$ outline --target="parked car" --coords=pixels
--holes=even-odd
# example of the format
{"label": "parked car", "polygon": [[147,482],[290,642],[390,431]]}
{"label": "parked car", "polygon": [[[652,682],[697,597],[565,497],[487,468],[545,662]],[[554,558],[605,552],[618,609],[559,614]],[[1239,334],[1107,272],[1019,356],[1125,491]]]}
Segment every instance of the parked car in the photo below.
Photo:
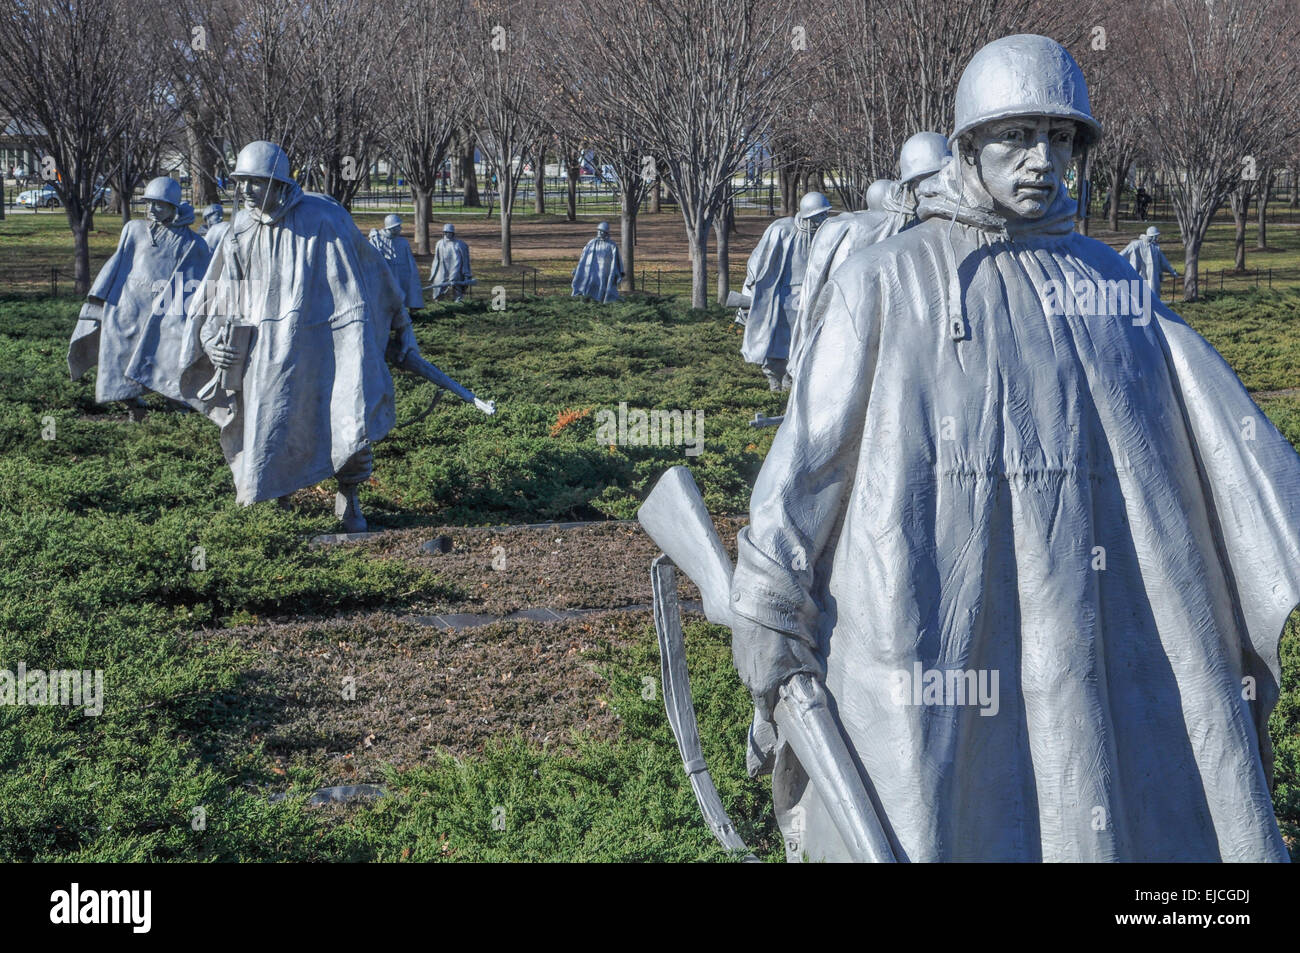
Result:
{"label": "parked car", "polygon": [[[57,192],[52,185],[47,184],[40,188],[23,191],[17,196],[17,204],[32,208],[42,207],[47,208],[60,208],[62,204]],[[112,199],[112,188],[107,186],[100,186],[95,191],[93,197],[93,205],[96,210],[101,210],[106,207]]]}

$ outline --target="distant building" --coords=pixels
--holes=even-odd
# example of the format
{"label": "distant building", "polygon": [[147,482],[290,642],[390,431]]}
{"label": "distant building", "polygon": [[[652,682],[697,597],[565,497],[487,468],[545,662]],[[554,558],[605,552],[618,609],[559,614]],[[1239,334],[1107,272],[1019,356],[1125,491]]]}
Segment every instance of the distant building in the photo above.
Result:
{"label": "distant building", "polygon": [[25,168],[29,174],[35,174],[37,164],[35,155],[24,143],[18,134],[17,124],[8,114],[0,113],[0,170],[4,177],[8,177],[10,168]]}

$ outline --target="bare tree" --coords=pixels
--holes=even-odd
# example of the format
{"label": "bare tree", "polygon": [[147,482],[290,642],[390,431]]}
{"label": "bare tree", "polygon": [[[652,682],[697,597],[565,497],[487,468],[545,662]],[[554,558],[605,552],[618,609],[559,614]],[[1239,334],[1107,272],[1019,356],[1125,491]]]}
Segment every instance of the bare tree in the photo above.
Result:
{"label": "bare tree", "polygon": [[[1181,177],[1171,190],[1171,201],[1185,246],[1184,301],[1196,301],[1199,296],[1199,254],[1214,214],[1242,183],[1243,174],[1258,176],[1261,157],[1295,134],[1295,129],[1280,129],[1277,117],[1291,115],[1298,88],[1293,78],[1299,20],[1295,5],[1285,0],[1168,0],[1160,10],[1168,15],[1145,29],[1155,48],[1143,61],[1148,97],[1142,116],[1153,153],[1159,163]],[[1260,53],[1259,36],[1269,35],[1273,45],[1267,56]]]}
{"label": "bare tree", "polygon": [[[617,179],[620,202],[620,249],[625,272],[621,288],[635,291],[636,227],[640,205],[655,183],[653,160],[648,161],[648,137],[646,129],[638,124],[636,116],[624,107],[624,94],[615,71],[609,67],[605,37],[580,26],[585,13],[574,12],[567,15],[557,11],[543,40],[549,53],[548,74],[564,78],[550,97],[555,126],[562,140],[577,141],[581,130],[600,164],[612,166]],[[576,184],[581,152],[580,145],[561,150],[571,154],[569,220],[576,218]]]}
{"label": "bare tree", "polygon": [[645,129],[647,154],[657,157],[660,167],[654,170],[670,180],[684,220],[692,263],[692,307],[703,308],[707,303],[707,239],[716,217],[731,194],[731,179],[741,167],[750,143],[758,140],[771,115],[780,110],[791,87],[791,64],[795,56],[795,0],[648,0],[630,5],[612,0],[597,0],[589,6],[597,22],[621,23],[605,37],[611,79],[638,128]]}
{"label": "bare tree", "polygon": [[401,6],[406,24],[390,63],[392,89],[379,126],[380,140],[395,160],[412,190],[415,207],[414,231],[416,251],[422,255],[430,253],[430,224],[433,194],[468,99],[464,87],[455,74],[451,25],[458,22],[464,11],[464,0],[404,0]]}
{"label": "bare tree", "polygon": [[401,7],[375,0],[317,0],[303,5],[298,27],[306,33],[304,72],[298,77],[306,107],[302,131],[295,141],[297,154],[318,180],[322,190],[348,207],[363,182],[365,170],[369,167],[377,138],[381,100],[392,95],[391,41],[384,31],[373,27],[382,21],[399,37],[434,11],[427,8]]}
{"label": "bare tree", "polygon": [[123,98],[123,91],[136,87],[137,58],[121,54],[137,24],[135,13],[114,0],[0,0],[0,110],[9,114],[23,143],[38,157],[40,174],[59,194],[75,243],[75,292],[85,294],[90,286],[89,233],[93,229],[94,193],[99,182],[114,172],[113,151],[130,125],[132,112]]}
{"label": "bare tree", "polygon": [[458,45],[459,61],[465,74],[477,130],[479,147],[494,173],[500,208],[502,266],[512,265],[511,224],[524,151],[536,140],[541,122],[536,101],[535,49],[531,45],[528,17],[532,9],[519,0],[483,0],[472,7],[466,18],[467,28]]}

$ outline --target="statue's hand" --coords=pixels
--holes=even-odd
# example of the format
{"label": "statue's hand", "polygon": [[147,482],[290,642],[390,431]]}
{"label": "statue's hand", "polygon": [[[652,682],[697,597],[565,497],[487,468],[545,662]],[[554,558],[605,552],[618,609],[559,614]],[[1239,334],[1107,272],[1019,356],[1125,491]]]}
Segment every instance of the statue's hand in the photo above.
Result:
{"label": "statue's hand", "polygon": [[400,331],[397,344],[395,363],[400,364],[408,354],[419,354],[419,346],[415,337],[412,324],[408,322]]}
{"label": "statue's hand", "polygon": [[214,366],[222,370],[226,370],[234,366],[243,355],[239,348],[228,343],[213,342],[215,343],[205,346],[205,350]]}
{"label": "statue's hand", "polygon": [[770,629],[744,618],[736,617],[733,622],[732,657],[743,684],[749,689],[755,705],[755,718],[750,730],[747,763],[751,776],[770,771],[778,740],[772,713],[778,698],[779,688],[794,675],[805,671],[820,679],[824,677],[824,664],[812,647],[796,637]]}
{"label": "statue's hand", "polygon": [[492,417],[496,412],[496,407],[495,402],[481,399],[476,397],[474,400],[475,407],[485,414]]}

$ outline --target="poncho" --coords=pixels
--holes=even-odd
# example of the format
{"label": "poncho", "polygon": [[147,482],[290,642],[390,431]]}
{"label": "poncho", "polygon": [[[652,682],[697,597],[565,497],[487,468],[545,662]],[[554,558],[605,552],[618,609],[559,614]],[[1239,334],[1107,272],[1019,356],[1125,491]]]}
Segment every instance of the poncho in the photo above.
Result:
{"label": "poncho", "polygon": [[393,236],[386,230],[371,230],[369,237],[370,244],[381,254],[388,266],[399,289],[403,294],[406,307],[411,310],[423,309],[424,303],[417,265],[408,240],[401,236]]}
{"label": "poncho", "polygon": [[438,296],[449,290],[451,286],[468,283],[472,277],[468,248],[466,243],[458,239],[443,238],[435,246],[430,278],[434,293]]}
{"label": "poncho", "polygon": [[1151,286],[1155,295],[1159,298],[1163,274],[1167,272],[1176,276],[1176,272],[1158,245],[1142,237],[1128,244],[1120,253]]}
{"label": "poncho", "polygon": [[68,353],[68,367],[73,380],[80,378],[89,368],[97,365],[96,402],[132,399],[151,389],[180,400],[178,384],[180,345],[187,299],[208,265],[210,254],[204,242],[188,226],[193,220],[193,208],[183,202],[172,222],[165,225],[134,219],[122,229],[117,249],[103,266],[92,285],[73,334]]}
{"label": "poncho", "polygon": [[214,251],[221,240],[230,228],[230,222],[226,221],[222,221],[209,226],[206,230],[201,233],[210,250]]}
{"label": "poncho", "polygon": [[[408,323],[401,295],[384,260],[366,240],[342,205],[326,195],[300,192],[295,186],[277,211],[268,215],[240,209],[232,221],[232,232],[216,250],[200,291],[191,303],[184,342],[182,388],[185,398],[221,427],[221,444],[234,478],[238,501],[245,504],[285,495],[334,475],[357,451],[382,438],[394,425],[394,391],[384,355],[392,330]],[[242,388],[233,392],[209,385],[216,372],[203,347],[221,334],[227,321],[253,327],[250,348],[245,355]]]}
{"label": "poncho", "polygon": [[598,236],[585,245],[572,278],[571,297],[586,297],[598,302],[611,302],[620,300],[618,286],[623,276],[623,267],[618,245],[609,239]]}
{"label": "poncho", "polygon": [[915,204],[903,183],[894,183],[886,194],[880,211],[870,210],[841,214],[824,223],[814,237],[805,271],[798,310],[791,326],[790,359],[788,370],[792,377],[796,374],[806,345],[812,333],[811,304],[833,272],[854,253],[893,236],[917,223]]}
{"label": "poncho", "polygon": [[[1073,232],[1073,201],[1062,194],[1043,219],[1010,228],[967,188],[960,209],[950,185],[920,207],[922,224],[854,256],[835,272],[813,306],[819,326],[751,498],[750,524],[740,535],[732,605],[739,615],[812,645],[826,664],[826,686],[898,858],[919,861],[1280,861],[1288,858],[1270,803],[1268,717],[1280,693],[1279,634],[1300,597],[1300,460],[1214,349],[1167,307],[1149,302],[1150,318],[1061,306],[1060,287],[1138,277],[1110,247]],[[773,794],[782,827],[801,826],[808,856],[835,860],[845,855],[815,790],[802,788],[787,751],[778,760]]]}
{"label": "poncho", "polygon": [[[749,363],[762,364],[768,360],[786,360],[790,353],[791,328],[798,311],[802,284],[814,235],[810,230],[801,230],[794,217],[784,217],[771,222],[748,259],[743,293],[751,298],[742,347],[742,357]],[[834,219],[822,223],[818,231],[825,229]]]}

